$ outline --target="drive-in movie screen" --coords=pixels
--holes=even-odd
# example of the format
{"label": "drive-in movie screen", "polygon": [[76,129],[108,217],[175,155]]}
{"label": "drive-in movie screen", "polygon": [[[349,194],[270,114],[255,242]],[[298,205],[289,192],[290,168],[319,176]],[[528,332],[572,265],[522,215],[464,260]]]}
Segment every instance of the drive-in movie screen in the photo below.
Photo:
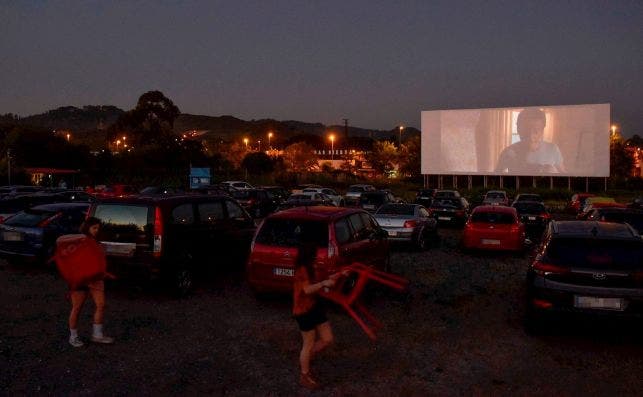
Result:
{"label": "drive-in movie screen", "polygon": [[587,105],[518,107],[506,108],[423,111],[421,115],[422,145],[422,174],[487,175],[505,175],[526,176],[533,175],[603,177],[609,176],[610,104],[589,104]]}

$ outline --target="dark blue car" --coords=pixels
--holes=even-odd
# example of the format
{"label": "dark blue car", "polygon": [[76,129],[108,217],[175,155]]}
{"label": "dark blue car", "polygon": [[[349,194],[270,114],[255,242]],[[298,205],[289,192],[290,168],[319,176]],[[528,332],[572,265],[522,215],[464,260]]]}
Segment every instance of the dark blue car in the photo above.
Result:
{"label": "dark blue car", "polygon": [[89,203],[55,203],[36,206],[19,212],[5,220],[0,226],[0,255],[9,260],[22,259],[32,261],[44,262],[52,256],[55,248],[55,241],[60,235],[78,233],[81,224],[85,218],[89,207]]}

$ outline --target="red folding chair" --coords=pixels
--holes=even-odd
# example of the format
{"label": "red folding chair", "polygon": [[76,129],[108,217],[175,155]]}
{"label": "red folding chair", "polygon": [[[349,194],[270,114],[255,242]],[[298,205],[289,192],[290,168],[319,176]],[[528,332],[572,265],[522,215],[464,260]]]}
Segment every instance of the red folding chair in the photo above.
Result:
{"label": "red folding chair", "polygon": [[[348,313],[357,323],[372,341],[376,339],[376,331],[382,327],[382,323],[366,309],[366,307],[358,300],[369,282],[375,282],[397,291],[404,291],[408,286],[408,280],[402,277],[389,273],[377,270],[360,263],[354,263],[341,269],[339,272],[345,274],[337,279],[335,286],[330,289],[324,289],[320,292],[320,296],[333,302],[344,308]],[[352,288],[348,283],[354,281]]]}

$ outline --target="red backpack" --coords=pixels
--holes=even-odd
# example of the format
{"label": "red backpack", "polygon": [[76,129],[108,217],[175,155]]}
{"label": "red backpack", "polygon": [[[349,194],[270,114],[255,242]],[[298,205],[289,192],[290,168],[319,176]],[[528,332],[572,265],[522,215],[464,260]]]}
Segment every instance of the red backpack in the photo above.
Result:
{"label": "red backpack", "polygon": [[72,234],[70,235],[63,235],[56,240],[56,249],[54,257],[57,267],[61,275],[68,284],[71,290],[75,290],[80,287],[94,281],[101,280],[105,277],[106,269],[106,259],[103,249],[97,241],[83,234]]}

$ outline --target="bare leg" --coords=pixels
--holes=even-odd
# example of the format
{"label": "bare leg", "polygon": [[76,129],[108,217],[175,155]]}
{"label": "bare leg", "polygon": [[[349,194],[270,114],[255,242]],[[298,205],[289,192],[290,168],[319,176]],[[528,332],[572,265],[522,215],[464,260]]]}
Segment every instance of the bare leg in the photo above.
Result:
{"label": "bare leg", "polygon": [[104,290],[104,281],[98,281],[89,285],[89,290],[93,300],[95,304],[95,311],[93,320],[94,324],[103,324],[104,318],[105,297]]}
{"label": "bare leg", "polygon": [[302,345],[302,349],[300,353],[300,369],[302,374],[309,374],[310,370],[310,364],[312,356],[312,351],[315,344],[316,330],[312,330],[310,331],[301,331],[302,339],[303,343]]}
{"label": "bare leg", "polygon": [[69,329],[73,329],[73,330],[77,329],[78,321],[78,317],[84,303],[87,297],[87,293],[84,291],[71,291],[70,296],[72,307],[69,318],[68,322],[69,326]]}
{"label": "bare leg", "polygon": [[334,337],[330,323],[327,321],[315,327],[318,335],[319,335],[320,339],[315,342],[312,350],[312,354],[315,355],[323,350],[329,346],[334,342]]}

